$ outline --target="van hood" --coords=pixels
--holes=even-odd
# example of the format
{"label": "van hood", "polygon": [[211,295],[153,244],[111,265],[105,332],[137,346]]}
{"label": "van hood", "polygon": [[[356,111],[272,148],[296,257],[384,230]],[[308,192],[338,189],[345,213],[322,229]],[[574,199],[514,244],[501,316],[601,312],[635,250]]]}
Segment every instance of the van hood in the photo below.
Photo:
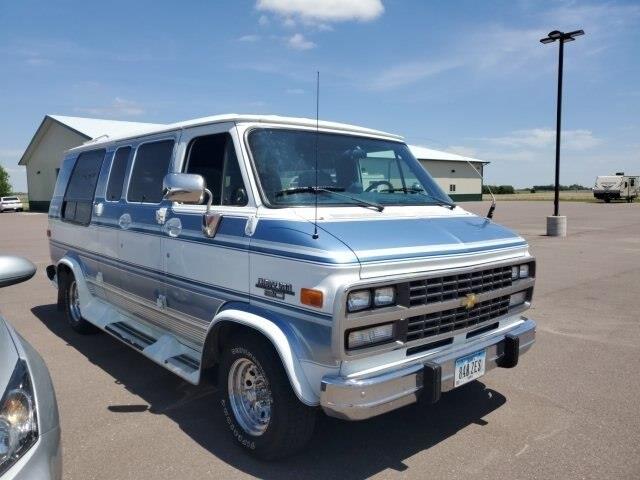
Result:
{"label": "van hood", "polygon": [[319,223],[319,227],[346,244],[354,253],[361,265],[361,274],[362,278],[383,275],[420,272],[430,267],[449,268],[464,259],[474,262],[490,261],[526,254],[527,242],[512,231],[487,219],[472,215],[433,218],[409,218],[352,220],[346,221],[327,221]]}

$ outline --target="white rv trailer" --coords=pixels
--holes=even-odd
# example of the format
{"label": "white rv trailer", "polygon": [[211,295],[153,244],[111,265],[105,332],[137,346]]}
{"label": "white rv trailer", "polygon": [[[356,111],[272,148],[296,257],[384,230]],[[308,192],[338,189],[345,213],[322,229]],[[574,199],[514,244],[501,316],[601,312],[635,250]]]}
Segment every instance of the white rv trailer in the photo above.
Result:
{"label": "white rv trailer", "polygon": [[598,176],[596,179],[593,194],[596,199],[601,199],[608,203],[613,199],[620,199],[625,200],[630,203],[640,194],[640,176],[635,176],[625,175],[623,171],[614,175],[604,176]]}

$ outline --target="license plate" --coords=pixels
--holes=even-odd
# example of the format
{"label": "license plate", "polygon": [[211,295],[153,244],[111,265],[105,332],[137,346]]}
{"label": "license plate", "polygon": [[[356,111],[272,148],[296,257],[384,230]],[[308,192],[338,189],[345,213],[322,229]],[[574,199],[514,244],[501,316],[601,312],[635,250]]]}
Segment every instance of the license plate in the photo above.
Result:
{"label": "license plate", "polygon": [[485,371],[486,350],[482,350],[470,354],[460,358],[456,359],[455,365],[454,388],[463,385],[484,375]]}

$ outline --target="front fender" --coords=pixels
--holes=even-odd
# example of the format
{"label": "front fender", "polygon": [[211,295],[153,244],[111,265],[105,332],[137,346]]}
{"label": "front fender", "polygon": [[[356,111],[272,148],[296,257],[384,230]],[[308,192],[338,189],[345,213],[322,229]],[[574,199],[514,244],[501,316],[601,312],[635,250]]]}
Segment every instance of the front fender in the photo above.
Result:
{"label": "front fender", "polygon": [[248,304],[234,303],[226,305],[215,317],[209,327],[207,338],[225,322],[232,322],[254,329],[263,335],[272,343],[280,358],[294,392],[302,402],[310,406],[319,406],[319,399],[318,395],[311,386],[302,366],[299,353],[296,348],[302,348],[295,341],[295,336],[287,324],[276,316],[267,311],[252,306]]}

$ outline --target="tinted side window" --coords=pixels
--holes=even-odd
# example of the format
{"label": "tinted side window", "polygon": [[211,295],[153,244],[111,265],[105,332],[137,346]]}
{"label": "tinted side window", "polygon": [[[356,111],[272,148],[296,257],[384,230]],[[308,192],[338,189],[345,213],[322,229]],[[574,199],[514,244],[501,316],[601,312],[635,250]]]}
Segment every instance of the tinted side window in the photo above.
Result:
{"label": "tinted side window", "polygon": [[141,145],[137,150],[128,190],[127,198],[128,202],[160,203],[163,197],[162,184],[164,177],[167,173],[173,150],[174,140],[163,140],[165,141],[154,142]]}
{"label": "tinted side window", "polygon": [[122,195],[123,185],[127,166],[132,147],[122,147],[117,150],[114,156],[109,177],[106,195],[106,200],[111,201],[119,201]]}
{"label": "tinted side window", "polygon": [[81,153],[78,157],[71,175],[64,198],[63,207],[62,218],[68,221],[84,225],[89,224],[91,216],[94,194],[100,171],[105,155],[105,150],[96,150]]}
{"label": "tinted side window", "polygon": [[204,177],[207,187],[212,193],[214,205],[227,205],[242,206],[247,204],[247,196],[231,136],[227,133],[223,133],[194,138],[187,149],[187,161],[184,169],[186,173],[198,174]]}

